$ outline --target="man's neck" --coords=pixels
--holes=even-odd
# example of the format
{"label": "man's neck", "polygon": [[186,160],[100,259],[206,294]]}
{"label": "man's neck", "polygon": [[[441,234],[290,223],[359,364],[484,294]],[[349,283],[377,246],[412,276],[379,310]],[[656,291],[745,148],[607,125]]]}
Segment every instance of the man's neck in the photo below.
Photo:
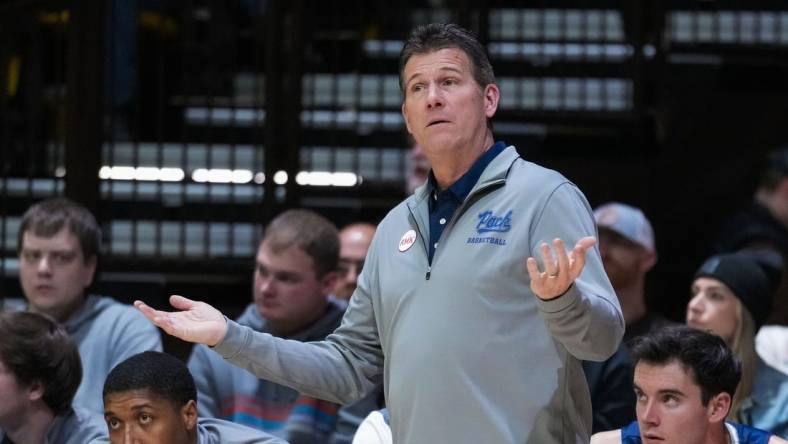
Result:
{"label": "man's neck", "polygon": [[724,422],[718,427],[710,427],[707,434],[707,438],[705,441],[706,444],[731,444],[732,440],[727,428]]}
{"label": "man's neck", "polygon": [[47,407],[35,407],[24,413],[22,418],[15,424],[4,424],[3,427],[4,432],[11,441],[17,443],[43,444],[47,433],[54,420],[54,415]]}
{"label": "man's neck", "polygon": [[425,148],[430,162],[432,166],[433,173],[440,189],[443,190],[449,187],[465,174],[484,152],[492,146],[494,141],[492,133],[487,129],[483,138],[475,142],[472,146],[457,150],[450,155],[448,154],[429,155],[430,151]]}
{"label": "man's neck", "polygon": [[279,337],[289,337],[300,334],[310,328],[325,315],[329,308],[330,305],[327,301],[320,311],[316,311],[311,318],[311,320],[298,322],[278,321],[267,319],[265,321],[265,328],[273,335]]}
{"label": "man's neck", "polygon": [[41,313],[49,316],[57,320],[60,324],[64,324],[76,313],[77,313],[84,305],[88,296],[84,295],[73,304],[54,310],[41,310],[29,304],[29,311],[37,313]]}

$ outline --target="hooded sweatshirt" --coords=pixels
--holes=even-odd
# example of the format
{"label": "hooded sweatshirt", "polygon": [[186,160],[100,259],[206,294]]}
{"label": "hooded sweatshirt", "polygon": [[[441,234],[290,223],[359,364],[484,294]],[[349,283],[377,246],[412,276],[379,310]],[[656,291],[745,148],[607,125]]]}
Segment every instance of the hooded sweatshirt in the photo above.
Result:
{"label": "hooded sweatshirt", "polygon": [[[106,442],[107,428],[102,416],[88,410],[77,408],[69,408],[67,411],[55,417],[45,437],[44,444],[91,444],[95,443]],[[0,444],[14,444],[11,440],[3,434],[2,430],[0,430]]]}

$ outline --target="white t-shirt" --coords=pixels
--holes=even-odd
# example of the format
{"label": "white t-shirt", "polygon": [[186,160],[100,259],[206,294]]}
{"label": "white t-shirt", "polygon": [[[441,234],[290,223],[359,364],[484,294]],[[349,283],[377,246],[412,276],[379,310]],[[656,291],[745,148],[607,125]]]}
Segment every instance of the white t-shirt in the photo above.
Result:
{"label": "white t-shirt", "polygon": [[788,327],[775,325],[768,325],[761,328],[756,337],[756,351],[762,360],[771,367],[787,375],[788,375]]}
{"label": "white t-shirt", "polygon": [[393,444],[391,430],[380,411],[373,411],[366,417],[360,425],[353,439],[352,444]]}

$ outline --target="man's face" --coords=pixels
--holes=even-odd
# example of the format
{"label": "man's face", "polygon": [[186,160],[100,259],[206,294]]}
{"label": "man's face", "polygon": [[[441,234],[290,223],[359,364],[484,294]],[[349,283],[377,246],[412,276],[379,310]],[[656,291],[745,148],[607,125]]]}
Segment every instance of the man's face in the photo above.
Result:
{"label": "man's face", "polygon": [[630,287],[644,276],[654,263],[650,260],[651,254],[643,247],[633,242],[621,235],[611,230],[599,227],[599,248],[605,271],[615,289],[621,289]]}
{"label": "man's face", "polygon": [[283,335],[294,332],[317,320],[325,311],[328,295],[332,290],[336,281],[336,272],[328,272],[322,278],[318,278],[315,271],[313,259],[300,248],[291,247],[276,253],[270,249],[267,242],[263,241],[258,249],[253,288],[254,301],[261,316],[265,318],[270,327]]}
{"label": "man's face", "polygon": [[334,295],[339,298],[347,300],[351,297],[357,285],[357,279],[363,267],[366,254],[371,242],[375,230],[373,226],[359,224],[355,224],[344,229],[340,232],[340,254],[338,272],[339,277],[334,290]]}
{"label": "man's face", "polygon": [[[424,54],[413,55],[407,62],[403,71],[405,94],[402,111],[408,129],[418,144],[422,146],[430,159],[434,160],[436,154],[461,155],[467,149],[476,150],[486,148],[476,146],[484,141],[487,130],[487,119],[492,117],[497,109],[499,94],[497,86],[492,84],[483,87],[477,84],[474,78],[471,63],[466,53],[457,48],[447,48]],[[473,150],[474,157],[479,154]]]}
{"label": "man's face", "polygon": [[722,338],[726,343],[731,344],[740,321],[739,312],[739,300],[727,286],[717,279],[706,277],[698,277],[691,285],[691,298],[687,307],[686,322],[688,326],[701,330],[710,332]]}
{"label": "man's face", "polygon": [[704,443],[710,427],[720,426],[727,412],[727,407],[723,412],[715,411],[719,406],[715,397],[706,407],[702,403],[700,387],[694,382],[691,373],[675,361],[665,365],[653,365],[640,360],[635,367],[634,378],[635,393],[637,398],[636,413],[642,439],[644,444],[657,443],[670,443],[699,444]]}
{"label": "man's face", "polygon": [[108,394],[104,399],[105,420],[107,424],[109,437],[112,444],[156,444],[161,443],[184,444],[191,444],[196,443],[196,429],[197,419],[196,406],[193,400],[181,408],[176,408],[170,401],[147,390],[130,390],[130,391]]}
{"label": "man's face", "polygon": [[18,422],[22,420],[31,403],[29,388],[19,383],[16,375],[9,370],[1,360],[0,363],[0,429],[10,429],[14,427],[19,426]]}
{"label": "man's face", "polygon": [[65,227],[52,237],[40,237],[27,230],[23,235],[20,253],[20,277],[21,285],[32,311],[48,314],[63,323],[84,301],[84,291],[91,283],[94,275],[96,263],[95,257],[86,260],[77,238]]}

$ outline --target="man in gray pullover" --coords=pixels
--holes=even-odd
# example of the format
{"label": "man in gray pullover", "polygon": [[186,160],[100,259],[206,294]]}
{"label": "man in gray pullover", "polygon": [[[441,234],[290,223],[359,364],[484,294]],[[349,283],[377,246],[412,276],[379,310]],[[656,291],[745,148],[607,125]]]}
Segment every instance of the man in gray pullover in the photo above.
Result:
{"label": "man in gray pullover", "polygon": [[[226,359],[264,378],[294,387],[306,394],[343,403],[360,397],[382,379],[395,443],[588,443],[591,429],[591,403],[580,360],[604,360],[616,350],[624,330],[621,311],[594,244],[596,232],[591,209],[581,192],[562,175],[521,159],[514,147],[494,142],[490,120],[496,112],[500,94],[485,50],[471,33],[453,24],[431,24],[414,29],[400,55],[400,81],[404,96],[402,112],[409,131],[424,150],[432,166],[428,181],[381,221],[341,326],[323,342],[301,343],[275,338],[232,323],[209,305],[174,296],[170,301],[179,312],[156,311],[140,302],[135,303],[148,318],[169,333],[187,340],[207,344]],[[563,240],[575,245],[568,252]]]}
{"label": "man in gray pullover", "polygon": [[42,201],[30,207],[23,216],[18,234],[18,248],[20,263],[20,282],[27,301],[7,301],[12,308],[47,314],[62,324],[77,345],[82,360],[84,378],[74,398],[74,405],[84,407],[100,414],[103,410],[101,387],[96,381],[102,381],[113,367],[128,357],[145,350],[162,350],[160,333],[129,305],[121,304],[110,298],[86,294],[86,290],[93,281],[100,249],[101,231],[93,215],[83,206],[64,198],[55,198]]}

